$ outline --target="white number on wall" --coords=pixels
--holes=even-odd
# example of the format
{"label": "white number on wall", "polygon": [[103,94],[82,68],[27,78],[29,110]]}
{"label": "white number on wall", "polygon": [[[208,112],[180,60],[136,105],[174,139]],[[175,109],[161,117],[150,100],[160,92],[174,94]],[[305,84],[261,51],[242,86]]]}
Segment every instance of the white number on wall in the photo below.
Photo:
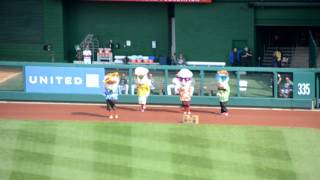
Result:
{"label": "white number on wall", "polygon": [[298,83],[298,95],[310,95],[310,83]]}

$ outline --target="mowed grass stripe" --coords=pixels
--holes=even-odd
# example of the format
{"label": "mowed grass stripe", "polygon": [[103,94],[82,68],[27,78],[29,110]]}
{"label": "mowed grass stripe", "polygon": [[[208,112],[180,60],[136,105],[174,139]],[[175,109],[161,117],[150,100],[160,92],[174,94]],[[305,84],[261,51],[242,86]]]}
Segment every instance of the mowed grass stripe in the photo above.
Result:
{"label": "mowed grass stripe", "polygon": [[[213,162],[210,155],[207,150],[211,148],[211,142],[208,138],[206,131],[197,131],[192,127],[187,127],[183,129],[177,128],[171,128],[169,133],[171,145],[172,150],[174,151],[178,150],[178,152],[171,154],[171,161],[174,165],[173,169],[174,167],[175,172],[179,172],[180,173],[175,175],[174,179],[184,179],[189,180],[201,177],[208,178],[214,178],[214,171],[212,171],[214,167]],[[199,147],[198,153],[202,154],[202,156],[197,156],[193,155],[189,152],[187,147],[182,147],[178,145],[182,143],[190,147]],[[204,169],[211,170],[204,174],[197,169]],[[194,176],[184,176],[185,172],[192,172]],[[181,131],[184,134],[180,134]]]}
{"label": "mowed grass stripe", "polygon": [[296,179],[311,180],[316,180],[320,179],[320,144],[319,142],[320,138],[320,134],[319,129],[309,129],[307,133],[304,129],[297,129],[294,134],[286,131],[283,132],[283,135],[286,140],[286,146],[288,147],[292,165],[295,171]]}
{"label": "mowed grass stripe", "polygon": [[[122,142],[126,141],[129,137],[132,142],[133,140],[132,148],[136,149],[140,152],[146,152],[145,156],[151,155],[150,158],[156,153],[160,159],[167,156],[167,154],[172,152],[168,152],[169,148],[170,142],[161,142],[155,141],[152,137],[140,139],[141,138],[130,138],[131,136],[124,137],[120,138],[116,136],[110,135],[102,138],[100,134],[96,135],[100,138],[97,139],[105,139],[104,141],[96,140],[92,140],[92,138],[88,138],[86,135],[86,139],[90,139],[91,141],[77,138],[73,138],[62,136],[60,132],[57,131],[56,138],[62,139],[58,142],[56,142],[55,146],[66,146],[72,148],[76,150],[81,149],[88,149],[90,152],[92,147],[94,150],[110,154],[114,154],[125,155],[130,156],[130,150],[131,146],[126,143]],[[24,130],[23,133],[29,133],[24,136],[25,137],[24,141],[29,142],[34,142],[43,143],[47,144],[48,142],[41,140],[39,142],[39,133],[28,132],[28,130]],[[199,146],[189,147],[193,151],[194,155],[203,156],[204,154],[199,153],[197,154]],[[184,142],[175,143],[183,148],[188,147],[182,143]],[[43,137],[47,135],[48,131]],[[93,144],[95,145],[93,148]]]}
{"label": "mowed grass stripe", "polygon": [[[0,131],[0,140],[1,138],[0,145],[0,170],[2,169],[2,167],[5,167],[11,170],[13,169],[15,161],[14,160],[14,155],[15,157],[14,151],[13,151],[6,149],[1,148],[3,146],[14,144],[16,143],[16,133],[5,134],[4,132]],[[2,172],[0,171],[0,178],[2,180],[10,179],[11,173],[10,171],[2,171]],[[10,139],[10,142],[9,140],[7,144],[6,141],[3,141],[4,137],[7,139]]]}
{"label": "mowed grass stripe", "polygon": [[[57,137],[58,137],[64,140],[58,144],[62,144],[61,145],[65,144],[66,146],[73,147],[76,149],[90,148],[92,143],[99,144],[96,146],[96,150],[99,151],[99,149],[106,150],[110,153],[117,153],[123,154],[121,150],[118,149],[129,149],[128,145],[121,143],[129,138],[115,135],[109,133],[104,136],[97,134],[97,139],[101,140],[93,140],[86,135],[86,139],[91,139],[89,140],[81,139],[73,136],[72,138],[63,136],[61,137],[62,132],[57,132]],[[210,141],[210,143],[215,143],[215,148],[231,149],[229,150],[234,152],[234,146],[240,146],[243,144],[235,144],[228,141],[224,141],[217,139],[213,136],[211,142],[209,138],[204,138],[202,134],[198,135],[202,137],[199,137],[194,136],[193,138],[199,138],[194,141],[195,143],[199,143],[194,146],[189,146],[184,143],[184,139],[189,139],[188,135],[179,134],[175,132],[172,136],[181,136],[180,140],[174,142],[176,146],[181,146],[181,148],[188,148],[187,154],[190,154],[190,152],[195,152],[191,154],[202,156],[205,154],[201,153],[198,153],[199,148],[208,151],[208,149],[204,149],[199,142],[206,141]],[[133,147],[138,149],[138,150],[143,152],[148,150],[152,153],[153,150],[156,149],[158,154],[165,153],[169,150],[168,146],[172,142],[159,142],[152,137],[157,137],[165,135],[166,133],[156,134],[156,136],[146,136],[143,138],[130,138],[133,143]],[[111,152],[114,150],[107,147],[111,146],[115,146],[115,152]],[[125,151],[125,154],[130,154],[130,151]],[[133,133],[130,137],[136,137]],[[143,132],[139,129],[139,133]],[[171,151],[175,153],[173,149]],[[151,131],[149,130],[147,134]],[[157,146],[155,149],[155,144]],[[99,148],[97,147],[102,146]],[[114,129],[111,130],[114,131]]]}
{"label": "mowed grass stripe", "polygon": [[[142,162],[141,160],[140,163],[139,162],[141,168],[147,168],[142,165],[145,164],[152,163],[152,161],[156,161],[158,160],[158,164],[160,162],[160,166],[161,165],[165,165],[166,168],[168,165],[168,163],[162,162],[161,164],[161,161],[163,161],[163,157],[170,157],[170,153],[169,156],[168,155],[168,153],[164,153],[157,151],[155,151],[155,152],[142,149],[138,149],[139,152],[145,152],[142,154],[147,156],[148,157],[143,156]],[[186,152],[184,153],[186,154],[180,154],[174,153],[174,155],[182,157],[188,157],[188,156],[192,159],[199,159],[203,158],[199,155],[200,154],[191,156],[190,153],[190,151]],[[108,149],[114,149],[109,147],[112,147],[112,145],[102,146],[105,145],[107,144],[99,142],[98,144],[103,147],[102,150],[105,149],[107,149],[108,154],[115,153],[113,152],[108,151]],[[74,144],[81,145],[78,147],[73,148],[75,149],[79,149],[84,147],[82,142],[79,142],[71,140],[70,144]],[[209,170],[200,169],[196,171],[202,174],[207,174]],[[34,135],[33,136],[32,133],[29,135],[24,137],[27,137],[26,140],[32,140]],[[183,139],[182,141],[176,142],[174,142],[180,146],[183,146]],[[182,165],[186,167],[184,168],[188,168],[187,166],[193,165],[191,164],[184,164]],[[155,157],[159,157],[160,154],[161,159],[160,161],[157,159],[153,158]],[[64,140],[69,138],[67,137],[63,137],[58,139],[62,139]],[[193,173],[192,171],[188,171],[185,173]],[[117,150],[118,149],[117,147],[115,152],[122,152]],[[140,158],[135,156],[134,159]],[[45,143],[47,142],[45,141],[40,141]],[[187,148],[187,146],[183,147],[181,148]],[[186,138],[187,137],[188,139],[188,136],[182,137]],[[128,149],[128,147],[123,148],[126,149]],[[117,157],[117,160],[119,160],[119,157]],[[144,147],[149,147],[148,145]],[[161,155],[161,154],[165,154],[162,156]],[[111,158],[107,158],[108,160]],[[34,138],[37,139],[37,137]],[[197,142],[199,141],[194,141]],[[168,171],[171,172],[173,171]]]}
{"label": "mowed grass stripe", "polygon": [[[38,135],[44,132],[43,136],[56,136],[57,138],[61,138],[65,141],[58,143],[62,145],[64,144],[70,147],[81,148],[90,148],[95,141],[99,142],[103,145],[105,141],[109,144],[117,145],[121,146],[123,141],[125,141],[130,137],[132,143],[135,147],[146,148],[152,148],[155,146],[144,146],[145,143],[151,143],[156,142],[157,146],[158,144],[157,150],[162,151],[168,151],[170,143],[169,139],[166,133],[159,133],[159,131],[155,131],[156,136],[151,134],[154,130],[153,126],[149,126],[152,131],[142,131],[139,127],[139,133],[131,134],[131,136],[120,136],[110,133],[102,134],[98,132],[92,131],[85,131],[86,136],[79,136],[75,133],[74,129],[78,129],[76,127],[70,128],[64,128],[66,124],[62,124],[65,131],[58,130],[53,134],[50,135],[50,130],[43,131],[37,130],[41,128],[38,128],[33,130],[25,129],[24,131],[28,134],[25,138],[28,140],[33,141],[34,140],[46,143],[46,138],[39,139]],[[198,133],[198,136],[193,135],[193,138],[198,138],[196,142],[195,146],[188,146],[184,141],[191,135],[184,135],[185,127],[180,126],[178,134],[177,132],[171,136],[180,136],[184,138],[174,142],[176,146],[188,147],[189,151],[187,152],[193,151],[197,153],[199,148],[204,149],[200,143],[204,141],[210,141],[214,148],[218,150],[220,149],[227,150],[231,153],[240,153],[247,154],[250,150],[245,144],[241,144],[237,141],[233,141],[231,137],[222,138],[218,136],[212,135],[209,137],[203,137],[202,133]],[[116,131],[117,127],[110,126],[112,127],[105,127],[104,130],[106,132],[110,131],[107,129],[112,129],[112,131]],[[215,128],[209,131],[205,129],[205,131],[199,131],[201,132],[205,132],[209,135],[210,131],[215,131],[219,130],[219,127],[215,127]],[[83,131],[81,128],[77,131]],[[67,132],[72,129],[74,131]],[[238,131],[238,133],[242,133],[242,131]],[[203,155],[202,153],[198,155]],[[145,136],[143,133],[145,132]],[[237,148],[233,147],[237,146]]]}
{"label": "mowed grass stripe", "polygon": [[[104,152],[106,152],[107,151],[107,154],[110,154],[110,151],[107,150],[110,150],[111,148],[112,152],[111,153],[115,152],[120,153],[119,148],[114,149],[112,145],[104,143],[98,142],[96,140],[97,147],[96,145],[95,149],[101,149],[102,146],[102,150],[105,149]],[[31,132],[29,133],[31,134],[23,136],[26,137],[24,141],[29,143],[24,145],[26,146],[24,147],[29,147],[30,145],[30,143],[36,143],[32,140],[35,140],[40,143],[49,143],[46,141],[41,141],[43,140],[38,141],[38,135],[40,134]],[[76,142],[75,144],[83,144],[80,142]],[[128,149],[128,147],[125,147],[124,150]],[[99,163],[98,167],[100,168],[101,165]],[[25,132],[27,131],[23,131],[23,134],[27,133]],[[63,136],[61,139],[65,139]],[[111,164],[114,166],[115,166],[115,164]],[[73,167],[72,165],[69,167]],[[122,147],[124,146],[119,146]],[[109,157],[108,160],[110,159]],[[142,171],[144,170],[139,170]],[[71,143],[73,144],[75,143]],[[83,147],[82,145],[81,147]],[[117,147],[119,147],[118,145]],[[49,159],[51,159],[50,157]],[[31,159],[32,161],[32,158]]]}
{"label": "mowed grass stripe", "polygon": [[[50,172],[51,172],[50,168],[45,168],[51,166],[41,166],[41,164],[44,164],[51,165],[53,160],[52,155],[47,155],[49,154],[42,155],[32,156],[32,154],[27,154],[23,151],[19,149],[25,147],[26,142],[25,139],[29,139],[30,138],[29,133],[24,130],[25,129],[31,129],[35,128],[31,124],[25,123],[20,126],[20,130],[17,133],[16,140],[15,144],[10,144],[15,147],[14,148],[13,153],[14,153],[13,160],[14,161],[12,166],[11,169],[14,170],[10,175],[10,179],[19,179],[21,174],[18,169],[23,169],[27,168],[29,169],[28,173],[30,176],[30,178],[39,179],[50,179],[51,175]],[[45,143],[50,143],[50,144],[54,143],[55,137],[56,136],[44,136],[44,133],[39,133],[38,136],[32,136],[31,139],[38,142]],[[38,147],[36,143],[34,146],[28,147],[32,149],[37,149]],[[23,162],[31,162],[31,164],[30,165],[26,167]],[[52,151],[52,148],[49,147],[45,149],[48,152]],[[34,171],[37,173],[32,173]]]}
{"label": "mowed grass stripe", "polygon": [[29,172],[22,172],[14,170],[9,171],[5,170],[0,170],[0,173],[10,173],[10,180],[67,180],[65,179],[61,179],[53,178],[50,176],[35,174],[33,174]]}
{"label": "mowed grass stripe", "polygon": [[[118,177],[131,179],[131,175],[127,172],[133,171],[144,176],[147,179],[153,176],[160,177],[185,177],[197,179],[205,179],[195,176],[193,172],[184,172],[180,174],[176,172],[164,172],[160,169],[161,170],[156,170],[153,168],[147,169],[149,168],[129,167],[130,166],[95,162],[69,158],[56,156],[55,159],[55,163],[51,165],[50,162],[51,159],[48,154],[37,153],[33,152],[24,151],[16,151],[17,159],[24,159],[20,164],[22,168],[12,170],[21,174],[26,174],[26,177],[33,177],[40,178],[50,177],[50,174],[44,174],[43,169],[49,168],[53,170],[51,176],[56,178],[83,179],[87,179],[91,175],[99,177]],[[93,165],[95,167],[94,171],[90,170]],[[141,179],[141,176],[135,176],[136,179]],[[40,159],[35,159],[38,157]]]}
{"label": "mowed grass stripe", "polygon": [[[132,166],[138,168],[134,168],[132,172],[134,179],[144,180],[153,179],[157,179],[161,178],[171,180],[169,179],[173,179],[173,173],[175,173],[170,162],[170,155],[172,153],[168,150],[171,145],[168,141],[166,141],[168,133],[168,129],[162,129],[160,130],[151,126],[147,126],[140,128],[132,128],[131,132],[132,136],[131,146],[135,148],[132,148],[132,156],[135,158],[132,158]],[[164,141],[157,141],[161,139]]]}
{"label": "mowed grass stripe", "polygon": [[[185,136],[186,137],[180,138],[180,141],[178,141],[174,143],[178,143],[178,142],[184,142],[184,139],[188,139],[189,138],[190,139],[188,136]],[[128,149],[128,147],[125,147],[124,149]],[[195,141],[195,142],[201,142],[201,141]],[[77,143],[77,144],[82,144],[82,143]],[[107,148],[102,148],[102,149],[107,149]],[[183,155],[180,155],[181,157],[183,157]],[[155,154],[151,152],[151,154]],[[26,137],[29,137],[29,136],[26,136]],[[190,153],[187,155],[188,156]],[[80,146],[79,148],[81,148]],[[196,156],[195,158],[197,158]],[[101,143],[98,143],[101,144]],[[196,144],[199,145],[199,144]],[[156,153],[156,152],[155,153]],[[159,153],[158,153],[159,154]],[[178,154],[179,155],[179,154]]]}
{"label": "mowed grass stripe", "polygon": [[[59,169],[61,165],[69,168],[71,167],[75,169],[79,169],[89,171],[93,170],[87,166],[84,168],[80,168],[79,165],[87,164],[91,164],[91,165],[96,167],[95,170],[96,171],[107,166],[102,163],[98,162],[92,162],[93,158],[89,159],[92,161],[82,161],[78,159],[67,158],[65,157],[54,156],[51,152],[47,151],[45,147],[49,147],[52,149],[55,147],[62,147],[60,146],[55,146],[60,143],[56,141],[51,141],[50,135],[55,136],[51,134],[47,136],[48,131],[42,134],[31,132],[26,131],[28,130],[22,130],[20,134],[21,135],[23,134],[20,139],[23,143],[23,146],[20,145],[21,149],[27,148],[27,151],[20,150],[14,150],[16,155],[16,161],[33,162],[42,166],[43,167],[48,167],[48,165],[54,166],[59,166],[58,168],[54,168],[54,170]],[[121,166],[114,164],[109,164],[106,169],[103,169],[104,172],[111,174],[117,173],[116,169],[121,169]],[[40,144],[42,148],[40,150],[39,148],[31,149],[29,147],[35,146],[39,145]],[[79,177],[86,179],[83,173],[77,173],[74,175],[82,175]],[[46,176],[43,174],[32,173],[41,176]],[[123,171],[117,174],[126,175]],[[95,150],[89,148],[88,151],[92,152]],[[39,151],[43,151],[42,153],[32,152],[33,151]],[[84,144],[78,141],[76,142],[80,145]],[[124,167],[126,172],[129,168]],[[64,139],[64,137],[60,137],[59,139]],[[50,140],[48,141],[43,139],[47,139],[46,138]],[[124,158],[127,160],[129,157]],[[44,134],[46,136],[40,136]],[[113,149],[112,147],[107,149]],[[114,168],[118,166],[120,168]],[[21,156],[19,155],[23,152]],[[54,153],[59,153],[58,151]],[[54,162],[51,161],[54,159]],[[72,180],[75,177],[73,176]],[[80,156],[81,158],[84,156]],[[57,172],[52,172],[55,173]],[[89,174],[91,173],[86,173]]]}
{"label": "mowed grass stripe", "polygon": [[[11,170],[20,173],[26,173],[28,178],[34,176],[72,179],[67,174],[84,179],[92,177],[96,179],[148,179],[155,175],[157,180],[163,178],[168,179],[263,179],[319,179],[319,163],[318,158],[312,159],[312,156],[319,155],[319,141],[320,135],[319,131],[307,129],[296,129],[253,127],[198,126],[147,124],[114,123],[50,122],[30,122],[24,123],[22,130],[19,134],[19,126],[13,122],[12,128],[7,121],[3,127],[0,120],[0,136],[3,140],[0,144],[0,152],[22,154],[26,153],[27,157],[31,157],[31,161],[26,161],[22,158],[8,158],[0,155],[0,162],[19,161],[18,169]],[[45,172],[27,171],[25,167],[29,164],[30,169],[36,168],[38,163],[43,164]],[[122,176],[123,166],[130,169],[130,176]],[[39,160],[34,160],[30,152],[43,154]],[[116,166],[115,173],[110,173],[107,169],[106,173],[102,170],[111,166]],[[10,139],[18,135],[20,143],[10,143]],[[1,172],[8,172],[9,167],[0,165]],[[88,165],[79,167],[77,163],[84,163]],[[213,168],[204,163],[209,160]],[[37,136],[49,137],[48,141]],[[47,164],[53,158],[52,165]],[[304,151],[307,147],[313,150]],[[175,161],[172,160],[172,155],[176,157]],[[120,149],[120,153],[114,151]],[[32,165],[33,161],[37,164]]]}
{"label": "mowed grass stripe", "polygon": [[[255,165],[255,173],[257,177],[264,178],[274,178],[284,180],[296,180],[296,174],[293,168],[288,148],[286,144],[286,140],[281,129],[263,129],[265,130],[256,131],[253,138],[251,133],[247,133],[248,145],[251,149],[252,160]],[[268,159],[273,159],[278,160],[283,163],[276,162],[274,163]],[[274,148],[270,148],[271,145]]]}
{"label": "mowed grass stripe", "polygon": [[[232,171],[236,171],[237,173],[237,169],[241,169],[241,167],[245,164],[233,164],[231,161],[229,164],[226,162],[215,160],[214,163],[218,165],[218,169],[230,169],[231,167]],[[199,171],[202,172],[203,174],[203,171]],[[196,158],[198,157],[193,157]]]}
{"label": "mowed grass stripe", "polygon": [[[170,166],[172,166],[171,162],[165,161],[165,159],[160,159],[154,158],[159,155],[159,153],[150,151],[147,154],[145,151],[141,154],[145,154],[148,156],[146,157],[142,155],[130,157],[114,155],[107,153],[100,152],[100,160],[94,160],[102,163],[114,166],[125,165],[129,158],[139,162],[137,166],[130,166],[133,168],[137,169],[137,172],[143,172],[143,174],[149,174],[149,170],[152,175],[154,170],[157,166],[159,168],[157,174],[175,174],[175,170]],[[93,164],[93,160],[88,157],[86,153],[81,154],[81,152],[77,153],[73,153],[73,151],[78,151],[77,148],[62,148],[63,146],[57,146],[62,151],[59,153],[55,152],[55,154],[46,154],[45,148],[30,149],[29,147],[32,147],[34,142],[30,142],[25,144],[25,148],[26,156],[29,157],[28,153],[36,151],[43,156],[47,155],[50,156],[55,155],[54,159],[56,159],[53,165],[52,169],[59,169],[65,171],[63,168],[67,168],[71,170],[75,171],[79,168],[78,163]],[[216,163],[214,164],[219,164],[219,167],[215,167],[214,169],[222,169],[226,167],[233,166],[240,168],[248,164],[243,164],[235,163],[231,161],[227,161],[224,159],[220,160],[216,157],[212,156],[207,160]],[[197,171],[202,176],[212,173],[212,169],[195,167],[189,164],[180,164],[179,166],[185,169],[192,169]],[[183,157],[191,159],[195,159],[202,158],[201,156],[196,156],[188,155],[188,152],[183,152],[186,154],[178,154],[179,157]],[[184,175],[192,175],[195,173],[192,171],[185,171]],[[90,171],[91,165],[85,168],[80,168],[85,170]],[[64,164],[75,160],[76,163],[70,163],[67,165]],[[44,161],[43,165],[46,165]],[[166,160],[167,158],[171,156],[167,156]],[[26,159],[23,160],[26,161]]]}
{"label": "mowed grass stripe", "polygon": [[[132,166],[131,162],[132,156],[132,148],[130,144],[131,136],[131,132],[132,126],[117,126],[114,128],[104,128],[104,131],[113,134],[123,135],[125,138],[122,139],[120,144],[116,144],[110,143],[109,139],[105,137],[107,140],[96,140],[96,138],[101,136],[101,132],[100,134],[97,128],[101,126],[94,126],[93,131],[96,132],[92,142],[92,147],[94,151],[93,159],[97,162],[103,161],[105,163],[93,163],[93,171],[102,171],[106,169],[110,170],[107,174],[115,175],[124,177],[128,179],[132,179],[133,175],[132,174]],[[119,163],[118,158],[114,156],[107,157],[105,160],[104,152],[107,155],[116,155],[124,157],[121,163],[115,166],[114,164]],[[102,179],[101,175],[96,176],[95,173],[93,179]]]}

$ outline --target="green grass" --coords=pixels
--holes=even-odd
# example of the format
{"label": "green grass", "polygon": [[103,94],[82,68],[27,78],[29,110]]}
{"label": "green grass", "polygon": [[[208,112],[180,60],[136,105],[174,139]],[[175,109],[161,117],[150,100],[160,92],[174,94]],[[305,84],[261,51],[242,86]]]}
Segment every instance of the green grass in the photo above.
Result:
{"label": "green grass", "polygon": [[41,121],[20,121],[0,120],[0,180],[9,180],[100,180],[112,179],[127,180],[131,179],[146,180],[156,179],[163,180],[203,180],[207,179],[232,180],[320,180],[320,131],[315,129],[230,126],[206,125],[199,125],[195,126],[178,124],[174,125],[130,123]]}

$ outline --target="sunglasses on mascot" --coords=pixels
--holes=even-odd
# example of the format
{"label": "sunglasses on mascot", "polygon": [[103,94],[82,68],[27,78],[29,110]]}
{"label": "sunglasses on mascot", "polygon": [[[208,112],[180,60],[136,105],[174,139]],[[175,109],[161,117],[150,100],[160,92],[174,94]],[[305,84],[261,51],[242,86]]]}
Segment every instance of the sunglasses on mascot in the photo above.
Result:
{"label": "sunglasses on mascot", "polygon": [[191,78],[183,78],[179,77],[177,78],[181,81],[189,81],[193,79]]}
{"label": "sunglasses on mascot", "polygon": [[114,84],[118,82],[114,80],[113,80],[109,80],[105,83],[108,84]]}

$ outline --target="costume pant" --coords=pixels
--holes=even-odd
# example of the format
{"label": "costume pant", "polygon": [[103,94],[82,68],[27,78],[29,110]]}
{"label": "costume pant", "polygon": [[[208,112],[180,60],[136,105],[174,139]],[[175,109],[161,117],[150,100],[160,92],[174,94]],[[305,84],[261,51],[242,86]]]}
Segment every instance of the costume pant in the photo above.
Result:
{"label": "costume pant", "polygon": [[145,96],[138,96],[138,103],[141,104],[146,104],[147,102],[148,94]]}
{"label": "costume pant", "polygon": [[116,109],[115,100],[111,100],[109,99],[107,100],[106,101],[106,107],[108,111],[114,110],[115,112]]}
{"label": "costume pant", "polygon": [[182,101],[182,106],[186,112],[190,112],[190,101]]}
{"label": "costume pant", "polygon": [[227,105],[228,102],[227,101],[225,102],[220,102],[221,112],[222,113],[228,112]]}

